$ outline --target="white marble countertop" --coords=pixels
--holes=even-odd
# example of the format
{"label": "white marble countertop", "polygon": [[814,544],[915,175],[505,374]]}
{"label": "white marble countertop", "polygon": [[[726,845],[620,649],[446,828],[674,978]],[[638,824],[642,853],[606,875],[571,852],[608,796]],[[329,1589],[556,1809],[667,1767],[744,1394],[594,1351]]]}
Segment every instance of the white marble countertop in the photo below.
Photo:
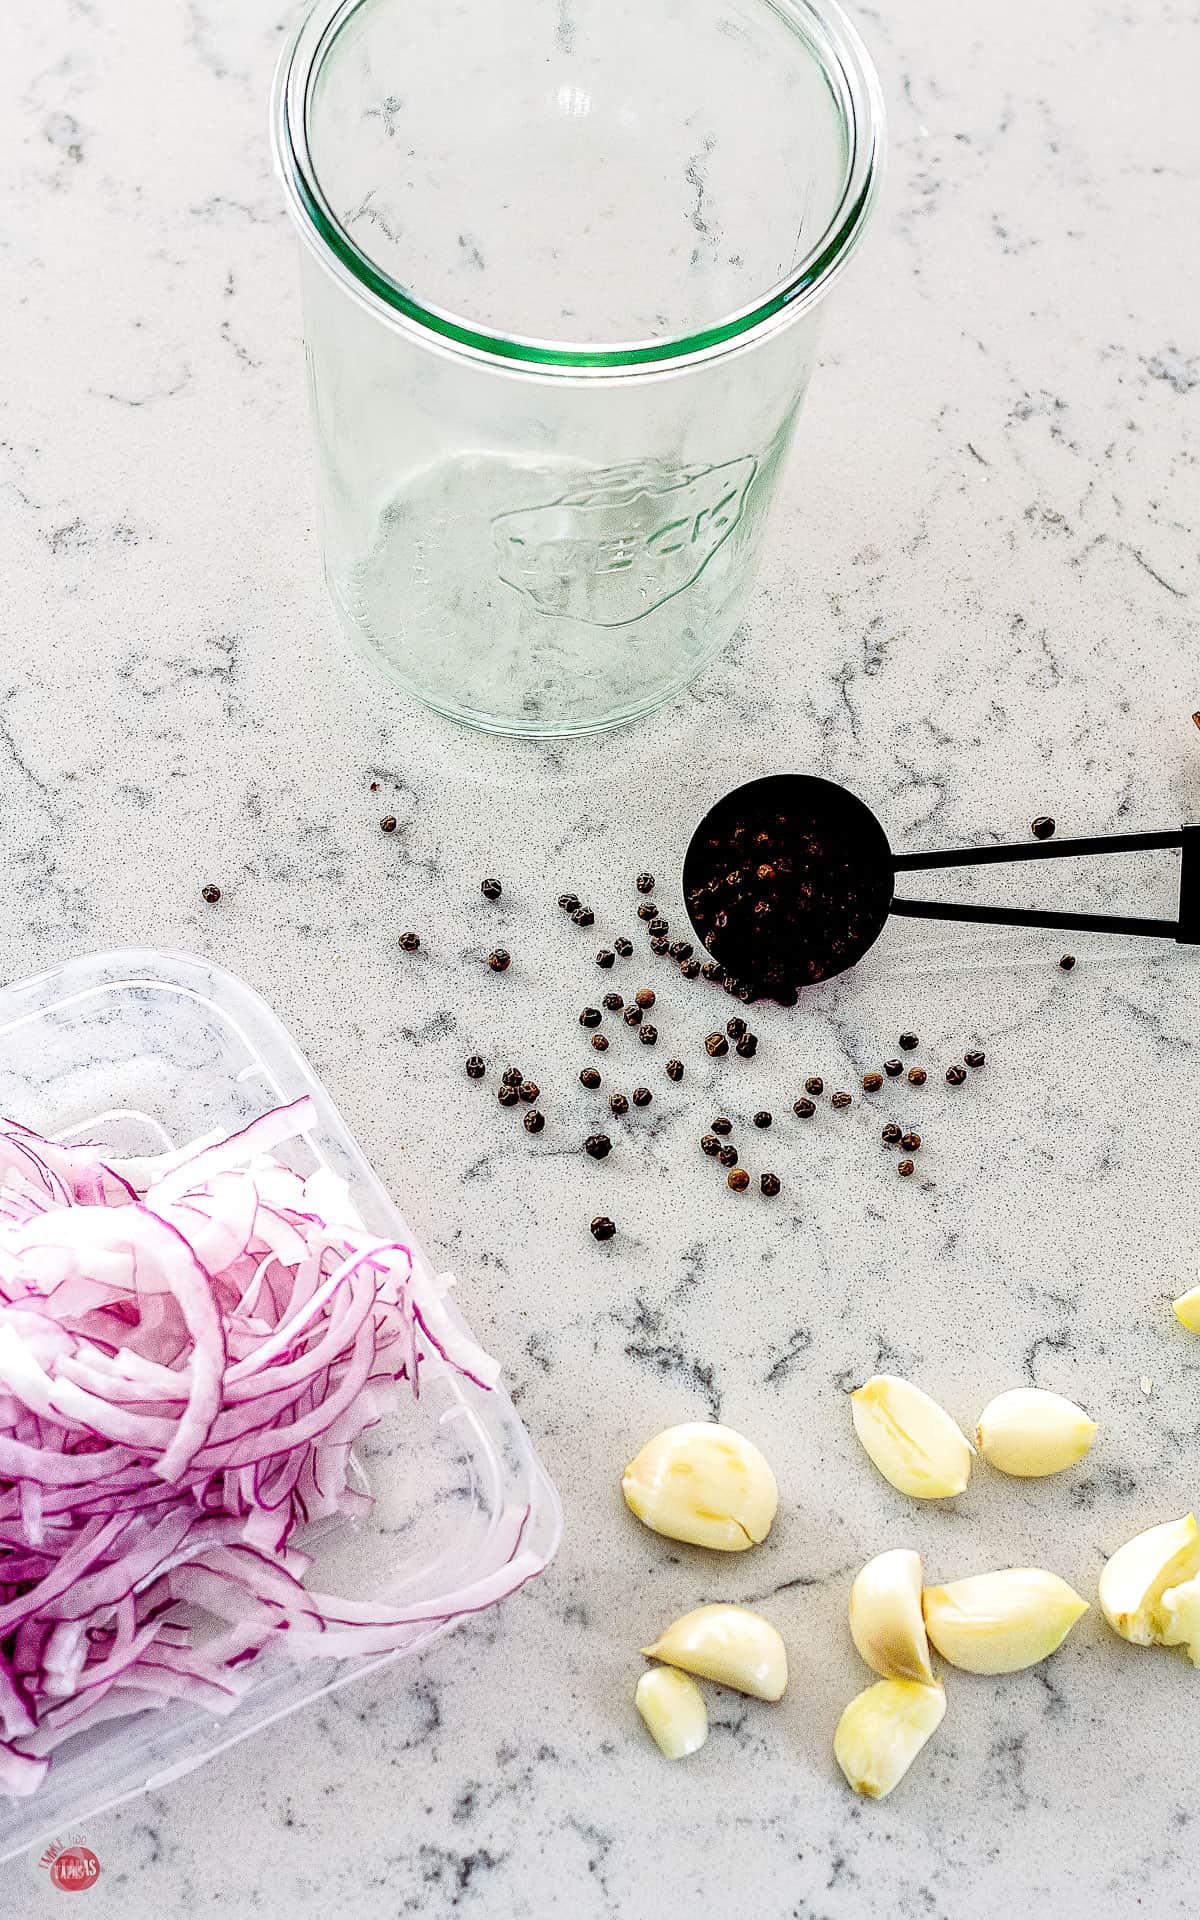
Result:
{"label": "white marble countertop", "polygon": [[[179,946],[219,960],[259,988],[289,1024],[506,1369],[521,1413],[564,1497],[567,1531],[552,1572],[497,1613],[85,1829],[104,1869],[90,1904],[113,1914],[618,1916],[956,1920],[1193,1913],[1196,1679],[1181,1658],[1121,1647],[1092,1612],[1052,1663],[1001,1682],[950,1675],[947,1722],[900,1791],[881,1807],[852,1800],[829,1756],[836,1713],[864,1680],[842,1623],[848,1578],[872,1550],[913,1540],[940,1577],[1026,1560],[1052,1565],[1090,1596],[1105,1552],[1196,1499],[1200,1354],[1163,1305],[1194,1278],[1194,1119],[1170,1087],[1191,1069],[1190,973],[1137,961],[1113,974],[1086,947],[1069,983],[1044,944],[980,980],[899,978],[885,946],[867,984],[793,1014],[756,1010],[757,1062],[709,1063],[699,1042],[723,996],[666,980],[655,1056],[621,1032],[608,1072],[645,1078],[657,1097],[601,1169],[583,1158],[578,1007],[610,983],[551,902],[568,885],[593,901],[599,935],[634,930],[630,876],[649,864],[678,918],[678,855],[700,804],[737,777],[787,764],[827,773],[864,793],[902,846],[1021,834],[1042,810],[1077,832],[1200,816],[1197,650],[1200,364],[1194,6],[1021,1],[986,16],[946,0],[858,10],[883,72],[892,120],[892,171],[875,231],[834,314],[743,641],[668,713],[611,739],[537,748],[465,736],[407,706],[344,650],[317,573],[294,252],[265,149],[265,94],[285,21],[261,0],[46,0],[10,19],[0,87],[4,195],[0,495],[5,644],[0,682],[0,859],[5,974],[14,979],[92,947]],[[1087,1467],[1032,1491],[983,1474],[956,1510],[913,1514],[855,1452],[844,1393],[878,1365],[915,1375],[968,1424],[991,1393],[1030,1378],[1083,1399],[1104,1427]],[[621,1507],[615,1480],[633,1446],[671,1419],[717,1412],[765,1446],[784,1489],[780,1522],[763,1550],[719,1565],[642,1532]],[[661,1763],[632,1715],[638,1645],[677,1611],[717,1595],[760,1600],[792,1647],[793,1687],[778,1710],[714,1695],[714,1737],[686,1767]],[[804,1073],[861,1071],[910,1019],[938,1065],[977,1034],[990,1058],[959,1109],[933,1073],[920,1180],[897,1183],[861,1104],[804,1135],[788,1110]],[[779,1202],[729,1196],[694,1142],[719,1100],[740,1119],[765,1102],[778,1118],[745,1152],[785,1180]],[[548,1131],[532,1144],[461,1071],[473,1049],[518,1058],[547,1088]],[[5,1910],[57,1910],[47,1875],[29,1858],[5,1869]],[[1071,885],[1169,911],[1167,872]],[[501,929],[515,964],[501,980],[479,962]],[[604,1249],[584,1229],[601,1209],[622,1229]],[[496,909],[477,890],[494,869],[507,889]],[[690,1063],[679,1089],[662,1072],[670,1050]],[[420,956],[397,953],[403,927],[422,932]]]}

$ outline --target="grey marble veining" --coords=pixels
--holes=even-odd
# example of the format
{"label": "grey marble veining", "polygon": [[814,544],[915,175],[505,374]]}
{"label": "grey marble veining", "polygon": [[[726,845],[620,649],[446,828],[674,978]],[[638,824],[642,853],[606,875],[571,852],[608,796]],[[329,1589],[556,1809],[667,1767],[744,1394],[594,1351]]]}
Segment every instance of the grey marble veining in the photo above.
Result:
{"label": "grey marble veining", "polygon": [[[875,233],[836,306],[743,639],[676,707],[611,739],[534,748],[464,735],[407,706],[345,651],[318,579],[292,239],[268,168],[263,103],[285,20],[258,0],[50,0],[11,23],[2,88],[0,519],[5,589],[0,721],[3,970],[14,979],[92,947],[183,946],[227,965],[266,995],[305,1049],[433,1257],[454,1268],[471,1325],[503,1358],[516,1404],[565,1499],[567,1532],[553,1571],[504,1609],[87,1828],[104,1870],[91,1905],[131,1920],[160,1913],[575,1916],[942,1920],[1185,1914],[1194,1910],[1195,1678],[1183,1661],[1120,1647],[1092,1612],[1052,1663],[1002,1682],[949,1675],[947,1720],[902,1789],[881,1807],[853,1801],[829,1757],[836,1714],[864,1679],[843,1627],[847,1583],[869,1552],[913,1541],[940,1577],[1024,1560],[1052,1565],[1089,1595],[1113,1545],[1196,1499],[1200,1355],[1164,1304],[1195,1277],[1194,971],[1079,940],[1073,976],[1053,966],[1062,942],[960,945],[971,971],[921,972],[935,929],[891,931],[862,976],[792,1014],[756,1009],[757,1060],[709,1062],[701,1039],[731,1003],[650,968],[630,881],[647,864],[676,922],[680,849],[702,804],[738,778],[791,763],[847,781],[879,811],[898,847],[1020,834],[1044,810],[1072,832],[1158,825],[1200,815],[1196,645],[1200,337],[1189,222],[1196,196],[1194,8],[1164,0],[1135,12],[1085,0],[987,15],[938,1],[860,11],[889,95],[893,163]],[[913,1514],[856,1453],[844,1394],[875,1367],[911,1372],[968,1424],[991,1393],[1027,1380],[1076,1395],[1103,1424],[1083,1467],[1040,1488],[983,1473],[956,1506]],[[753,1434],[777,1466],[784,1506],[764,1548],[719,1564],[641,1531],[616,1493],[623,1461],[660,1424],[712,1412]],[[720,1595],[761,1603],[789,1641],[794,1681],[779,1709],[712,1693],[713,1738],[687,1766],[661,1763],[632,1714],[639,1645],[678,1610]],[[862,1101],[803,1132],[788,1110],[806,1071],[849,1085],[910,1020],[939,1070],[905,1109],[926,1136],[917,1180],[897,1182]],[[600,1065],[609,1084],[652,1086],[652,1107],[608,1127],[617,1149],[599,1166],[576,1151],[603,1109],[580,1089],[579,1006],[644,979],[661,989],[656,1050],[621,1029]],[[1168,913],[1167,861],[987,876],[989,894],[1052,874],[1064,897]],[[460,1067],[472,1050],[523,1065],[544,1086],[548,1126],[533,1142]],[[780,1200],[730,1196],[694,1141],[717,1105],[730,1109],[748,1164],[781,1174]],[[54,1911],[59,1897],[31,1860],[5,1870],[12,1908]],[[955,1096],[939,1069],[975,1038],[990,1060]],[[595,930],[568,928],[552,901],[568,885],[591,900]],[[638,957],[602,975],[590,955],[626,929]],[[585,1232],[596,1210],[620,1222],[607,1249]],[[482,963],[499,938],[515,956],[503,977]],[[743,1123],[764,1103],[777,1117],[763,1137]],[[506,883],[496,907],[477,892],[490,870]]]}

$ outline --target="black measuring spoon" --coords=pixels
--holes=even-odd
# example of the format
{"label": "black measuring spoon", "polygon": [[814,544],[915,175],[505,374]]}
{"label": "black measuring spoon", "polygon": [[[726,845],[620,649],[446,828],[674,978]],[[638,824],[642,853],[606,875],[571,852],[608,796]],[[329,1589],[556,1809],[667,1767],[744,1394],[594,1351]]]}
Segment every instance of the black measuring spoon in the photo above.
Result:
{"label": "black measuring spoon", "polygon": [[[1166,938],[1200,944],[1200,827],[894,855],[882,825],[866,804],[844,787],[814,776],[779,773],[747,783],[724,797],[707,813],[689,842],[682,875],[685,902],[694,930],[731,983],[790,1005],[800,988],[834,976],[857,962],[877,940],[890,915]],[[896,898],[895,875],[902,871],[1181,848],[1179,912],[1175,920]]]}

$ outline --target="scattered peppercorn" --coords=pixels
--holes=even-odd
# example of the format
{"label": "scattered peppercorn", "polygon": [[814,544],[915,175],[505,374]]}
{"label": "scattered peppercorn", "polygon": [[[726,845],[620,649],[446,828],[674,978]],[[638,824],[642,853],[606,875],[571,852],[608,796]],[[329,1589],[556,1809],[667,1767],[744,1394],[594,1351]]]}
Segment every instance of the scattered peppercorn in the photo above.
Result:
{"label": "scattered peppercorn", "polygon": [[810,1076],[804,1083],[806,1093],[815,1097],[822,1096],[824,1089],[823,1079],[818,1076]]}
{"label": "scattered peppercorn", "polygon": [[620,937],[614,941],[615,952],[623,958],[631,956],[634,950],[632,942],[627,937]]}
{"label": "scattered peppercorn", "polygon": [[727,1144],[719,1149],[718,1158],[721,1164],[728,1168],[736,1165],[739,1157],[737,1147],[731,1144]]}
{"label": "scattered peppercorn", "polygon": [[623,997],[618,993],[614,991],[604,994],[602,1004],[605,1009],[611,1012],[620,1012],[624,1006]]}
{"label": "scattered peppercorn", "polygon": [[753,997],[750,987],[737,980],[732,976],[726,975],[723,983],[726,993],[744,1003],[748,1003]]}
{"label": "scattered peppercorn", "polygon": [[598,1051],[606,1051],[610,1045],[607,1036],[600,1032],[592,1033],[591,1040],[592,1047]]}
{"label": "scattered peppercorn", "polygon": [[620,1092],[614,1092],[609,1097],[609,1105],[612,1112],[618,1116],[626,1114],[629,1109],[629,1103],[625,1095]]}
{"label": "scattered peppercorn", "polygon": [[579,1024],[586,1028],[594,1028],[600,1024],[602,1017],[600,1009],[588,1006],[579,1013]]}
{"label": "scattered peppercorn", "polygon": [[377,781],[371,781],[368,789],[373,793],[380,791],[380,783]]}
{"label": "scattered peppercorn", "polygon": [[507,949],[498,948],[489,954],[487,963],[490,969],[497,972],[502,972],[508,969],[511,957]]}
{"label": "scattered peppercorn", "polygon": [[414,953],[420,949],[420,938],[418,934],[412,931],[406,931],[400,935],[398,942],[400,949],[408,953]]}
{"label": "scattered peppercorn", "polygon": [[498,1090],[497,1099],[502,1106],[509,1107],[516,1105],[519,1099],[519,1093],[517,1087],[509,1085],[502,1085]]}
{"label": "scattered peppercorn", "polygon": [[909,1032],[904,1032],[899,1037],[898,1043],[902,1051],[913,1051],[919,1046],[919,1039],[916,1034]]}
{"label": "scattered peppercorn", "polygon": [[649,944],[651,952],[659,957],[666,955],[669,950],[669,944],[665,935],[652,938]]}
{"label": "scattered peppercorn", "polygon": [[514,1065],[510,1065],[504,1069],[501,1077],[503,1086],[519,1088],[525,1077],[522,1069]]}
{"label": "scattered peppercorn", "polygon": [[777,1175],[771,1172],[765,1171],[760,1175],[760,1190],[765,1197],[775,1197],[781,1192],[781,1183]]}
{"label": "scattered peppercorn", "polygon": [[593,1067],[584,1067],[581,1071],[579,1077],[581,1084],[590,1090],[595,1090],[601,1086],[601,1074]]}
{"label": "scattered peppercorn", "polygon": [[716,1135],[709,1133],[701,1137],[700,1146],[705,1155],[709,1157],[716,1157],[720,1151],[720,1142]]}
{"label": "scattered peppercorn", "polygon": [[753,1124],[760,1129],[764,1129],[769,1128],[772,1124],[773,1116],[768,1110],[760,1110],[753,1115]]}
{"label": "scattered peppercorn", "polygon": [[648,930],[651,936],[658,937],[666,937],[669,931],[669,923],[666,918],[658,914],[650,920]]}
{"label": "scattered peppercorn", "polygon": [[735,1044],[738,1055],[744,1058],[751,1058],[756,1055],[758,1043],[757,1036],[748,1031],[739,1038]]}
{"label": "scattered peppercorn", "polygon": [[565,892],[558,897],[558,905],[565,913],[574,914],[580,906],[579,896],[572,892]]}
{"label": "scattered peppercorn", "polygon": [[652,901],[643,901],[637,908],[638,917],[645,922],[653,921],[658,915],[657,905]]}
{"label": "scattered peppercorn", "polygon": [[580,905],[572,913],[571,917],[574,924],[584,928],[592,926],[595,918],[594,913],[590,908],[584,905]]}
{"label": "scattered peppercorn", "polygon": [[920,1086],[925,1084],[927,1079],[927,1073],[925,1069],[918,1067],[913,1067],[907,1074],[908,1082],[914,1086]]}
{"label": "scattered peppercorn", "polygon": [[636,992],[634,997],[637,1005],[643,1009],[647,1010],[655,1004],[656,998],[655,991],[647,987],[641,987]]}
{"label": "scattered peppercorn", "polygon": [[1059,965],[1062,970],[1069,971],[1074,968],[1076,963],[1075,956],[1069,953],[1065,953],[1060,957]]}
{"label": "scattered peppercorn", "polygon": [[945,1077],[948,1084],[955,1086],[963,1085],[967,1077],[966,1068],[958,1064],[953,1064],[947,1069]]}
{"label": "scattered peppercorn", "polygon": [[545,1123],[544,1115],[535,1108],[525,1113],[523,1123],[526,1131],[532,1134],[536,1134],[543,1130]]}
{"label": "scattered peppercorn", "polygon": [[586,1138],[584,1144],[584,1150],[591,1158],[600,1159],[606,1157],[611,1150],[612,1143],[608,1136],[601,1134],[596,1134]]}
{"label": "scattered peppercorn", "polygon": [[897,1171],[900,1176],[906,1178],[912,1175],[915,1169],[915,1163],[910,1157],[899,1161],[897,1165]]}
{"label": "scattered peppercorn", "polygon": [[972,1069],[979,1069],[984,1066],[986,1056],[982,1050],[975,1049],[967,1052],[964,1056],[965,1064]]}
{"label": "scattered peppercorn", "polygon": [[711,1131],[717,1135],[726,1136],[732,1133],[732,1121],[722,1116],[713,1120],[711,1124]]}
{"label": "scattered peppercorn", "polygon": [[482,1078],[486,1071],[485,1063],[481,1056],[475,1055],[468,1058],[465,1065],[465,1070],[468,1077],[474,1079]]}
{"label": "scattered peppercorn", "polygon": [[614,1237],[616,1229],[612,1220],[604,1216],[596,1216],[590,1224],[590,1230],[593,1236],[597,1241],[606,1242]]}
{"label": "scattered peppercorn", "polygon": [[724,977],[724,971],[720,963],[714,960],[710,960],[702,965],[701,972],[706,981],[722,984]]}
{"label": "scattered peppercorn", "polygon": [[498,900],[502,893],[501,883],[498,878],[490,877],[484,879],[481,884],[481,893],[490,901]]}
{"label": "scattered peppercorn", "polygon": [[744,1168],[735,1168],[728,1173],[727,1183],[730,1189],[735,1192],[743,1192],[750,1186],[750,1177]]}
{"label": "scattered peppercorn", "polygon": [[666,1073],[669,1079],[675,1082],[681,1081],[684,1076],[684,1065],[679,1059],[672,1059],[666,1062]]}
{"label": "scattered peppercorn", "polygon": [[747,1030],[747,1022],[739,1016],[733,1016],[727,1021],[725,1031],[730,1038],[735,1040],[741,1037]]}
{"label": "scattered peppercorn", "polygon": [[899,1076],[903,1070],[902,1061],[893,1059],[884,1062],[884,1070],[888,1077],[894,1078]]}
{"label": "scattered peppercorn", "polygon": [[398,823],[395,816],[388,815],[382,818],[379,823],[382,831],[387,834],[395,832]]}
{"label": "scattered peppercorn", "polygon": [[639,1031],[639,1039],[642,1044],[649,1046],[656,1045],[658,1036],[657,1029],[652,1023],[646,1023]]}
{"label": "scattered peppercorn", "polygon": [[671,943],[669,950],[670,956],[679,962],[687,962],[692,956],[694,949],[691,943],[680,940]]}
{"label": "scattered peppercorn", "polygon": [[922,1142],[920,1132],[908,1131],[903,1134],[900,1143],[907,1153],[912,1153],[920,1149]]}
{"label": "scattered peppercorn", "polygon": [[640,1109],[651,1103],[652,1097],[651,1089],[641,1086],[634,1089],[632,1095],[633,1104]]}
{"label": "scattered peppercorn", "polygon": [[852,1096],[846,1091],[835,1091],[831,1097],[831,1106],[836,1110],[844,1110],[850,1107],[852,1103]]}
{"label": "scattered peppercorn", "polygon": [[643,1019],[643,1009],[634,1002],[626,1006],[623,1015],[624,1023],[632,1027],[640,1026]]}
{"label": "scattered peppercorn", "polygon": [[222,897],[220,888],[212,884],[205,884],[201,890],[201,897],[208,904],[213,905],[218,903]]}
{"label": "scattered peppercorn", "polygon": [[682,976],[690,981],[699,977],[701,970],[700,962],[693,957],[680,962],[679,969]]}
{"label": "scattered peppercorn", "polygon": [[807,1098],[800,1098],[794,1103],[793,1110],[797,1116],[803,1119],[812,1118],[816,1110],[814,1102]]}
{"label": "scattered peppercorn", "polygon": [[862,1082],[863,1089],[868,1092],[876,1092],[883,1086],[883,1075],[877,1071],[871,1071],[863,1075]]}
{"label": "scattered peppercorn", "polygon": [[1041,841],[1047,840],[1054,835],[1056,828],[1056,822],[1052,816],[1039,816],[1032,821],[1030,830],[1034,837]]}
{"label": "scattered peppercorn", "polygon": [[655,877],[650,871],[643,871],[637,875],[635,883],[638,892],[646,896],[654,892],[655,885]]}
{"label": "scattered peppercorn", "polygon": [[535,1104],[540,1095],[540,1090],[537,1084],[531,1081],[526,1081],[521,1084],[518,1090],[521,1101],[531,1106]]}
{"label": "scattered peppercorn", "polygon": [[902,1138],[902,1129],[896,1122],[888,1122],[882,1129],[881,1137],[884,1143],[889,1146],[899,1144]]}
{"label": "scattered peppercorn", "polygon": [[714,1031],[707,1036],[704,1044],[706,1051],[710,1056],[715,1057],[727,1054],[728,1050],[728,1041],[724,1034]]}
{"label": "scattered peppercorn", "polygon": [[602,949],[596,954],[596,964],[603,969],[610,969],[614,965],[615,954],[612,950]]}

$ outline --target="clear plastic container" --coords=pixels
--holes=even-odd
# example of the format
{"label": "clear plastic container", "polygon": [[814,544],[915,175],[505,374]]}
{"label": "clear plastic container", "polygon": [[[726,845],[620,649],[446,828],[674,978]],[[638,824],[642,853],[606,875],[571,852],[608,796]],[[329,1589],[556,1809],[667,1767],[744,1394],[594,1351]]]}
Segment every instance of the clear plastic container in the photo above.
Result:
{"label": "clear plastic container", "polygon": [[[184,954],[132,952],[87,957],[0,991],[0,1110],[52,1137],[98,1139],[120,1153],[146,1153],[177,1145],[213,1127],[233,1130],[264,1110],[309,1094],[319,1121],[299,1147],[280,1150],[299,1167],[324,1162],[349,1182],[365,1222],[382,1235],[400,1234],[422,1259],[410,1233],[325,1091],[276,1018],[256,993],[219,968]],[[420,1396],[363,1437],[355,1458],[376,1506],[365,1522],[342,1521],[304,1545],[317,1556],[310,1578],[320,1588],[389,1604],[431,1600],[497,1565],[498,1515],[513,1504],[531,1508],[524,1543],[548,1563],[557,1546],[562,1524],[558,1499],[502,1387],[489,1392],[427,1364]],[[402,1655],[347,1660],[297,1663],[274,1655],[256,1665],[254,1683],[234,1713],[221,1719],[182,1703],[97,1727],[59,1749],[44,1786],[29,1799],[0,1798],[0,1861],[141,1791],[163,1787],[231,1744],[332,1689]],[[434,1623],[403,1654],[407,1658],[447,1629]]]}

